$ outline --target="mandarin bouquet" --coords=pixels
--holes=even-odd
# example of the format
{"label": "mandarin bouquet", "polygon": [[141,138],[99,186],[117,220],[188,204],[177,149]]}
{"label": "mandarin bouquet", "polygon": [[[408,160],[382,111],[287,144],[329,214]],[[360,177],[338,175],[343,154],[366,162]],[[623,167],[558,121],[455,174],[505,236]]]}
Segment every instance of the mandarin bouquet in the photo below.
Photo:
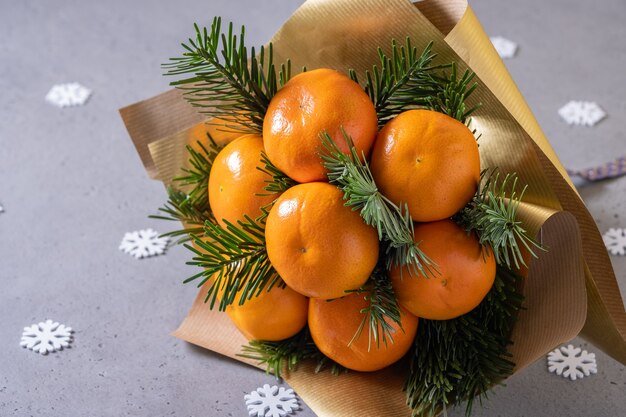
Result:
{"label": "mandarin bouquet", "polygon": [[618,360],[626,361],[624,308],[598,230],[468,5],[464,2],[309,0],[290,18],[266,46],[248,47],[243,29],[216,17],[207,27],[197,26],[179,55],[163,65],[175,89],[120,111],[149,174],[167,185],[169,199],[155,217],[183,224],[170,234],[189,250],[190,274],[185,281],[199,286],[199,295],[175,336],[283,376],[318,415],[434,416],[463,401],[468,414],[489,389],[579,332]]}

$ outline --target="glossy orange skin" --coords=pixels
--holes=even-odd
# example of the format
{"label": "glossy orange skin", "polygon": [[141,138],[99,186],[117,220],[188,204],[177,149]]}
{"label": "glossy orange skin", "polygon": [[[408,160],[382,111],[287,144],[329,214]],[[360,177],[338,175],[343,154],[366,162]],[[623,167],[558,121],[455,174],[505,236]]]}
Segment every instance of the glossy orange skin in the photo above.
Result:
{"label": "glossy orange skin", "polygon": [[442,113],[426,110],[411,110],[402,113],[387,123],[379,133],[373,148],[370,165],[375,181],[381,192],[396,204],[407,203],[410,214],[414,221],[423,222],[435,221],[451,217],[467,204],[476,192],[480,178],[480,162],[477,142],[473,134],[464,124]]}
{"label": "glossy orange skin", "polygon": [[238,305],[239,296],[234,303],[227,308],[226,312],[240,332],[249,340],[279,341],[293,336],[303,329],[307,322],[308,302],[307,298],[287,287],[281,288],[275,285],[269,292],[265,290],[258,296],[245,301],[244,305]]}
{"label": "glossy orange skin", "polygon": [[415,227],[414,241],[420,242],[420,247],[438,266],[439,274],[429,275],[429,277],[410,275],[407,268],[392,267],[390,275],[399,304],[415,315],[431,320],[445,320],[455,318],[469,312],[479,305],[491,288],[495,278],[496,266],[495,257],[490,249],[484,251],[474,234],[470,234],[450,220],[443,220],[436,222],[418,224]]}
{"label": "glossy orange skin", "polygon": [[346,291],[358,288],[365,283],[375,266],[378,258],[379,244],[376,230],[364,223],[359,214],[344,205],[343,194],[338,188],[327,183],[309,183],[297,185],[284,192],[277,200],[267,218],[265,233],[267,252],[271,263],[285,282],[294,290],[309,297],[328,299],[344,296]]}
{"label": "glossy orange skin", "polygon": [[260,196],[256,194],[268,194],[264,189],[267,180],[271,180],[270,176],[258,170],[257,167],[262,167],[261,160],[261,153],[263,149],[263,139],[257,135],[245,135],[231,142],[219,152],[212,166],[209,179],[209,204],[217,221],[222,227],[226,226],[224,219],[236,224],[238,220],[244,220],[244,213],[254,219],[261,215],[260,208],[272,202],[276,195]]}
{"label": "glossy orange skin", "polygon": [[348,148],[342,132],[342,127],[352,139],[360,156],[363,151],[368,156],[377,132],[377,117],[375,109],[369,97],[358,84],[339,72],[331,69],[318,69],[302,73],[294,77],[280,89],[270,102],[263,124],[263,136],[265,149],[269,158],[276,166],[290,177],[301,183],[317,181],[327,181],[326,171],[322,165],[319,155],[321,148],[320,134],[326,130],[343,152],[348,153]]}
{"label": "glossy orange skin", "polygon": [[[392,334],[393,343],[389,339],[386,346],[381,340],[378,346],[372,339],[371,346],[368,331],[369,323],[366,323],[364,329],[357,339],[352,340],[363,318],[361,310],[369,304],[364,298],[365,294],[359,294],[355,293],[340,299],[329,301],[314,299],[310,299],[308,319],[311,335],[317,347],[327,356],[341,365],[351,370],[367,372],[379,370],[401,359],[412,346],[418,325],[418,318],[408,313],[401,308],[402,331],[395,322],[389,321],[394,330]],[[379,335],[383,332],[379,326]]]}

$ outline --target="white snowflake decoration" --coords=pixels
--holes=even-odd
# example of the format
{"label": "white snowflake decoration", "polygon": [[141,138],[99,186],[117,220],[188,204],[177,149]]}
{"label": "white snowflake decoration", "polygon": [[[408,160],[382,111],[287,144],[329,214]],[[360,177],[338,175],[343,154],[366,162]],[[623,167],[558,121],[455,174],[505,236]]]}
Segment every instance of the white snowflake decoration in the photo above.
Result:
{"label": "white snowflake decoration", "polygon": [[131,255],[138,259],[146,257],[154,256],[163,254],[166,250],[169,239],[165,237],[159,237],[159,233],[151,229],[146,229],[137,231],[125,233],[122,241],[119,247],[120,250]]}
{"label": "white snowflake decoration", "polygon": [[517,52],[518,46],[515,42],[502,37],[491,37],[490,39],[492,43],[500,57],[504,59],[509,58],[513,58]]}
{"label": "white snowflake decoration", "polygon": [[61,108],[66,107],[82,105],[88,100],[92,92],[87,88],[78,83],[70,83],[54,85],[47,94],[45,98],[48,102]]}
{"label": "white snowflake decoration", "polygon": [[597,366],[594,353],[589,353],[585,350],[570,344],[567,347],[563,346],[552,351],[548,355],[548,369],[549,371],[565,378],[569,378],[573,381],[597,373]]}
{"label": "white snowflake decoration", "polygon": [[0,204],[0,213],[4,213],[4,211],[5,211],[3,206]]}
{"label": "white snowflake decoration", "polygon": [[265,385],[244,396],[250,416],[265,417],[279,417],[284,416],[298,409],[299,405],[296,397],[292,389],[285,390],[283,387]]}
{"label": "white snowflake decoration", "polygon": [[72,340],[72,328],[51,320],[44,321],[24,328],[20,344],[21,346],[44,355],[48,353],[63,349],[68,347]]}
{"label": "white snowflake decoration", "polygon": [[597,103],[584,101],[570,101],[558,110],[559,115],[570,125],[589,126],[593,126],[606,117],[606,113],[601,109]]}
{"label": "white snowflake decoration", "polygon": [[626,255],[626,229],[621,228],[611,228],[603,235],[603,239],[608,251],[613,255]]}

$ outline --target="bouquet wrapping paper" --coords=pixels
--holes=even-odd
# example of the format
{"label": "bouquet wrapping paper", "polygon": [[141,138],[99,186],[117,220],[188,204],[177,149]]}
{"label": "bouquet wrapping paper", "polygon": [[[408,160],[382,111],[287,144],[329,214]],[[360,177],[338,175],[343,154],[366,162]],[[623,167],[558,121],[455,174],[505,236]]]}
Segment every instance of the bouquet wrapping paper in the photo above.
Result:
{"label": "bouquet wrapping paper", "polygon": [[[549,249],[530,263],[522,290],[526,302],[513,331],[511,351],[517,372],[559,345],[579,334],[622,363],[626,364],[626,314],[611,264],[597,227],[534,117],[466,0],[427,0],[414,3],[407,0],[308,0],[288,19],[272,39],[276,63],[291,59],[293,69],[328,67],[344,71],[353,68],[361,75],[378,62],[377,46],[388,52],[392,38],[401,42],[408,36],[419,51],[432,40],[439,62],[457,62],[460,71],[470,68],[476,73],[479,85],[472,98],[483,105],[473,116],[472,126],[480,133],[481,166],[498,167],[503,172],[517,172],[521,181],[529,186],[519,210],[526,227]],[[205,132],[210,131],[218,141],[227,142],[236,136],[211,125],[186,102],[179,91],[171,90],[160,95],[121,109],[122,117],[149,176],[168,185],[187,163],[185,146],[205,137]],[[361,416],[410,416],[402,388],[406,375],[406,366],[402,363],[375,373],[352,372],[336,377],[327,372],[315,374],[312,365],[301,366],[296,372],[286,373],[285,378],[314,412],[321,416],[349,416],[357,412]],[[246,340],[231,323],[227,315],[209,309],[203,302],[206,288],[201,289],[188,315],[173,336],[255,366],[250,360],[237,356]]]}

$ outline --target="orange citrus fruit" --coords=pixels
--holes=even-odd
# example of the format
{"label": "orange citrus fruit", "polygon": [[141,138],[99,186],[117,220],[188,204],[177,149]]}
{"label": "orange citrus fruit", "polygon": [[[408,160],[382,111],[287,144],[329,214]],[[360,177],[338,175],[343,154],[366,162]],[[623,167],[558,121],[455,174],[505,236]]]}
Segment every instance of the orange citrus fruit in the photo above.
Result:
{"label": "orange citrus fruit", "polygon": [[327,299],[336,298],[345,295],[345,291],[358,288],[365,283],[378,261],[379,243],[378,236],[375,229],[365,224],[357,212],[344,205],[343,192],[336,187],[327,183],[314,182],[295,186],[286,191],[279,197],[268,215],[265,231],[267,253],[270,261],[283,280],[294,290],[306,296]]}
{"label": "orange citrus fruit", "polygon": [[381,341],[382,330],[379,324],[379,344],[370,339],[367,330],[370,324],[366,322],[363,332],[353,341],[354,336],[365,315],[360,311],[368,306],[368,301],[364,299],[364,295],[355,293],[342,298],[330,301],[315,299],[310,299],[308,316],[310,332],[313,339],[320,351],[334,361],[347,368],[358,371],[374,371],[379,370],[401,359],[411,347],[417,330],[418,318],[401,309],[400,321],[402,325],[402,330],[394,321],[388,321],[394,331],[391,335],[393,340],[388,339],[386,344]]}
{"label": "orange citrus fruit", "polygon": [[326,173],[319,156],[321,149],[320,134],[325,131],[331,136],[343,152],[348,153],[349,150],[343,135],[342,129],[351,137],[360,156],[363,152],[368,155],[377,133],[377,118],[376,111],[369,97],[358,84],[339,72],[331,69],[318,69],[299,74],[286,83],[277,93],[270,102],[263,122],[263,137],[265,149],[270,160],[282,171],[290,177],[301,183],[327,180]]}
{"label": "orange citrus fruit", "polygon": [[495,277],[496,268],[495,257],[491,249],[483,248],[474,234],[470,234],[449,219],[436,222],[419,224],[415,226],[414,241],[420,242],[420,247],[438,266],[439,274],[434,274],[427,277],[411,275],[406,267],[394,267],[390,272],[393,286],[399,303],[415,316],[435,320],[447,320],[463,315],[478,306],[492,287]]}
{"label": "orange citrus fruit", "polygon": [[254,219],[261,215],[260,208],[270,203],[275,199],[275,195],[260,196],[257,194],[269,194],[264,189],[267,180],[272,179],[269,175],[258,170],[257,167],[262,167],[261,156],[263,149],[263,139],[257,135],[245,135],[231,142],[218,153],[211,169],[209,180],[209,204],[217,221],[222,227],[226,226],[224,219],[235,224],[239,220],[243,220],[244,213]]}
{"label": "orange citrus fruit", "polygon": [[241,136],[241,133],[226,129],[228,129],[224,122],[216,118],[213,118],[210,123],[204,122],[199,123],[186,130],[186,143],[192,148],[197,151],[202,151],[198,143],[202,144],[206,149],[209,145],[209,135],[217,145],[226,145]]}
{"label": "orange citrus fruit", "polygon": [[240,294],[235,298],[235,302],[226,308],[226,312],[240,332],[249,340],[279,341],[293,336],[303,329],[307,321],[308,299],[288,287],[282,288],[275,284],[269,291],[264,290],[257,296],[245,301],[243,305],[239,305]]}
{"label": "orange citrus fruit", "polygon": [[402,113],[387,123],[379,133],[373,148],[371,158],[371,169],[376,183],[382,193],[396,204],[406,203],[413,221],[425,222],[439,220],[451,217],[467,204],[475,194],[480,178],[480,163],[477,142],[469,128],[460,122],[442,113],[426,110],[411,110]]}

